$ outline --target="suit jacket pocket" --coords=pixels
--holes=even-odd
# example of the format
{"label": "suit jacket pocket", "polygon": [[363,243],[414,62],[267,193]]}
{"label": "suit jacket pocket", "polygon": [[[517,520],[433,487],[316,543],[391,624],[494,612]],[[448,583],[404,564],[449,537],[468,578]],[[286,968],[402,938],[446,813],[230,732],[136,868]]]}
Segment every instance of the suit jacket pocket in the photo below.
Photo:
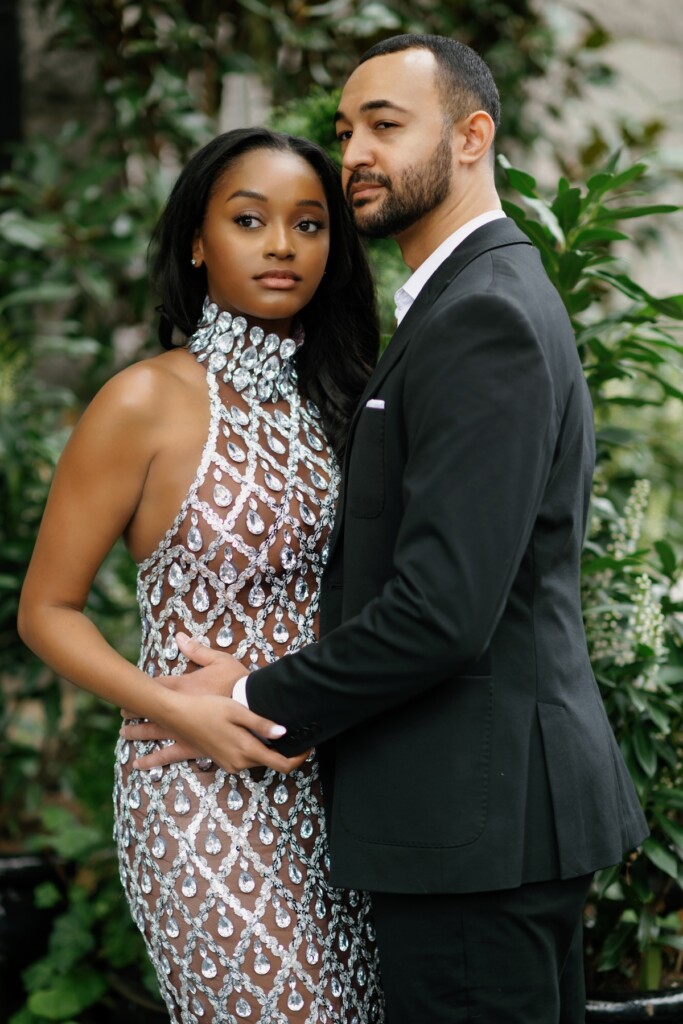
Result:
{"label": "suit jacket pocket", "polygon": [[337,738],[334,803],[339,803],[339,825],[357,840],[389,846],[447,848],[471,844],[481,835],[487,821],[493,710],[493,682],[491,678],[458,676],[437,687],[387,715],[377,717],[359,729]]}
{"label": "suit jacket pocket", "polygon": [[385,495],[385,413],[383,409],[365,407],[361,412],[353,435],[349,457],[349,466],[347,488],[348,513],[357,518],[373,518],[379,515],[384,507]]}

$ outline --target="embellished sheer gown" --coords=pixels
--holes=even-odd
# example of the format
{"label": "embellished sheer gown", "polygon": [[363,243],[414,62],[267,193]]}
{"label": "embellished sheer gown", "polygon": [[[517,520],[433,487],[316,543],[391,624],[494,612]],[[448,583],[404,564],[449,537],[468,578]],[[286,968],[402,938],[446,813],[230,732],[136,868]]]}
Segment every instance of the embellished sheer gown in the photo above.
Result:
{"label": "embellished sheer gown", "polygon": [[[116,835],[122,880],[133,917],[144,936],[170,1016],[175,1024],[299,1023],[304,1024],[380,1024],[383,1017],[373,933],[367,896],[331,888],[326,881],[328,858],[317,766],[313,757],[288,777],[263,768],[231,775],[215,767],[203,772],[194,760],[147,771],[131,769],[134,752],[147,753],[154,745],[118,741],[115,792]],[[173,524],[153,554],[138,567],[138,597],[143,628],[139,667],[151,676],[185,673],[189,667],[174,637],[180,630],[253,666],[263,665],[316,640],[319,583],[338,489],[338,473],[315,406],[298,395],[293,359],[298,343],[266,334],[206,302],[202,320],[187,347],[205,365],[210,409],[209,434],[194,481]]]}

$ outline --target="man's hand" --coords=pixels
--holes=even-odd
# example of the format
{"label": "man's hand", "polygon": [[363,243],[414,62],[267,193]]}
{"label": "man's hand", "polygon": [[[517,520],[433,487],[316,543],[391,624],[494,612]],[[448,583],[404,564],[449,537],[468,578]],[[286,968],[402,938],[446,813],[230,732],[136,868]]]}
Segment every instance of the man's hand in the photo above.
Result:
{"label": "man's hand", "polygon": [[[125,721],[120,733],[126,740],[157,741],[171,739],[175,742],[134,760],[134,767],[144,769],[207,756],[227,772],[238,772],[245,768],[265,766],[287,774],[307,760],[308,752],[289,759],[267,746],[267,740],[278,738],[284,734],[284,727],[255,714],[230,698],[235,682],[245,674],[244,666],[229,654],[212,650],[180,633],[176,638],[181,651],[191,660],[204,667],[188,675],[159,677],[157,682],[175,695],[171,705],[171,715],[164,715],[164,723]],[[135,714],[125,709],[121,713],[125,719],[136,719]]]}

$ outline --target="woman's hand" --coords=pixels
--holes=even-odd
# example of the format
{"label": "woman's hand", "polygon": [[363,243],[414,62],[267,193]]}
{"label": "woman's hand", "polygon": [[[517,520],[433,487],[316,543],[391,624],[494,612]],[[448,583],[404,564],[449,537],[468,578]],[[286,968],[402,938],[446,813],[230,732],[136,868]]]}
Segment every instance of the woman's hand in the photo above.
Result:
{"label": "woman's hand", "polygon": [[[288,759],[269,747],[266,741],[284,736],[285,728],[255,714],[230,698],[235,682],[245,674],[244,666],[229,654],[212,650],[182,634],[177,634],[179,649],[190,659],[203,667],[188,675],[159,677],[155,682],[175,695],[170,703],[171,716],[164,716],[164,723],[143,722],[136,724],[125,721],[120,733],[126,740],[155,741],[172,739],[174,742],[134,761],[134,767],[144,769],[171,764],[180,761],[208,757],[228,772],[237,772],[245,768],[265,766],[287,774],[307,760],[308,752]],[[125,709],[121,712],[125,719],[135,719],[135,714]]]}

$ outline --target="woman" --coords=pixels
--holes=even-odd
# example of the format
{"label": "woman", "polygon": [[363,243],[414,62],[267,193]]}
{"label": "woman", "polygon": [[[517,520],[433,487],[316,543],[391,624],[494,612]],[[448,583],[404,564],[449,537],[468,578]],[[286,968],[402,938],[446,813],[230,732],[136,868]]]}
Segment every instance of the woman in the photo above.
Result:
{"label": "woman", "polygon": [[[222,135],[196,154],[178,179],[154,236],[154,278],[162,299],[159,337],[169,351],[122,371],[103,388],[82,417],[60,461],[22,596],[19,627],[26,642],[58,672],[139,718],[154,720],[175,736],[189,701],[226,699],[193,693],[191,670],[176,641],[179,631],[232,653],[248,667],[261,665],[316,639],[319,578],[333,516],[347,424],[377,355],[378,336],[369,271],[343,200],[336,170],[324,151],[304,140],[251,128]],[[372,932],[364,897],[331,889],[326,882],[326,849],[316,762],[289,761],[266,749],[255,734],[255,763],[271,767],[236,775],[200,758],[142,772],[133,763],[153,746],[120,740],[116,754],[115,814],[121,876],[134,919],[143,933],[173,1022],[289,1021],[366,1022],[382,1019]],[[137,668],[109,647],[82,610],[102,558],[121,534],[139,567],[138,586],[143,639]],[[244,728],[273,737],[273,726],[230,701]]]}

